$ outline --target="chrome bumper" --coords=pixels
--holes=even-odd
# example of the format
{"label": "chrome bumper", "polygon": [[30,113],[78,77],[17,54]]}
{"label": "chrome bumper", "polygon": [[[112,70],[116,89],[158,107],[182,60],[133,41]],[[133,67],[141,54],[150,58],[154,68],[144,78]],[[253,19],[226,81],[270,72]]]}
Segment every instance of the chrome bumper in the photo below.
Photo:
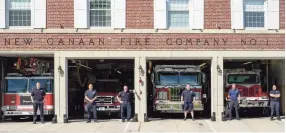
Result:
{"label": "chrome bumper", "polygon": [[[34,112],[32,111],[4,111],[3,114],[5,116],[30,116],[34,115]],[[54,113],[54,111],[52,110],[44,110],[44,115],[53,115]],[[38,110],[37,115],[40,115],[40,113]]]}
{"label": "chrome bumper", "polygon": [[[168,112],[172,113],[172,112],[174,113],[179,112],[177,113],[182,112],[183,112],[183,104],[182,104],[179,102],[160,102],[154,105],[156,106],[154,107],[155,111],[165,112],[168,113]],[[201,111],[205,110],[203,108],[203,104],[199,103],[195,103],[194,106],[194,111]]]}

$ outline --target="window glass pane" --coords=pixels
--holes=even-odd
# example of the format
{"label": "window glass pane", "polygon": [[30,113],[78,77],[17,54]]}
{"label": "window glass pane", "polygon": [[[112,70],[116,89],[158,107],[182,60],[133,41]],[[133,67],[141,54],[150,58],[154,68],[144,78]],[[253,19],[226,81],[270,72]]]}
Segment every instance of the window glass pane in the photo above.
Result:
{"label": "window glass pane", "polygon": [[245,27],[264,27],[264,0],[244,0],[244,9]]}
{"label": "window glass pane", "polygon": [[9,26],[31,26],[31,0],[9,0]]}
{"label": "window glass pane", "polygon": [[189,0],[169,0],[168,3],[168,23],[169,27],[188,27],[189,25]]}
{"label": "window glass pane", "polygon": [[169,26],[172,27],[188,27],[189,25],[189,12],[187,11],[169,11],[168,22],[169,22]]}
{"label": "window glass pane", "polygon": [[111,0],[90,0],[90,26],[99,27],[110,27],[111,25]]}

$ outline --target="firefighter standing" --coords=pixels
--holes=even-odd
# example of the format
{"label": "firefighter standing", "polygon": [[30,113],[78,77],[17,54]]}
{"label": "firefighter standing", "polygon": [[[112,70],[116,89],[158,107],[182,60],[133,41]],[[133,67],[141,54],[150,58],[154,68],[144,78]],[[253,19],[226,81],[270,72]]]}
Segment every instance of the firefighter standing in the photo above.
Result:
{"label": "firefighter standing", "polygon": [[121,103],[121,116],[122,122],[125,122],[125,108],[127,111],[127,121],[131,121],[131,102],[130,104],[131,93],[134,91],[129,91],[127,85],[124,85],[123,90],[124,88],[124,90],[120,92],[117,96],[118,101]]}
{"label": "firefighter standing", "polygon": [[233,107],[235,108],[236,118],[238,121],[239,119],[238,109],[240,98],[240,93],[238,89],[237,89],[235,84],[232,84],[232,88],[233,89],[229,90],[228,95],[229,100],[230,98],[229,107],[230,114],[229,116],[229,120],[233,119],[232,118],[232,111]]}
{"label": "firefighter standing", "polygon": [[36,124],[37,115],[37,111],[39,107],[40,113],[40,119],[42,124],[44,124],[44,120],[43,109],[44,99],[46,94],[44,90],[44,89],[41,88],[41,85],[38,81],[36,84],[36,88],[33,88],[31,95],[31,99],[33,103],[33,108],[34,112],[33,119],[33,124]]}
{"label": "firefighter standing", "polygon": [[86,90],[85,94],[85,98],[87,102],[87,108],[88,118],[87,123],[90,123],[91,121],[91,111],[92,109],[94,120],[94,122],[97,122],[97,109],[95,100],[98,98],[96,97],[97,93],[96,90],[93,89],[93,85],[91,84],[89,84],[88,89],[89,90]]}
{"label": "firefighter standing", "polygon": [[184,104],[184,120],[188,119],[187,118],[187,113],[190,112],[192,117],[192,120],[194,120],[194,112],[193,108],[194,108],[193,102],[195,101],[195,94],[194,92],[190,90],[190,86],[188,83],[186,86],[186,90],[183,91],[181,95],[181,103]]}
{"label": "firefighter standing", "polygon": [[271,116],[271,120],[273,120],[274,109],[276,112],[277,120],[279,120],[280,122],[281,118],[280,120],[279,109],[280,104],[279,100],[280,96],[280,92],[279,90],[275,90],[277,89],[275,84],[274,86],[273,84],[272,90],[270,92],[270,98],[271,96],[270,100]]}

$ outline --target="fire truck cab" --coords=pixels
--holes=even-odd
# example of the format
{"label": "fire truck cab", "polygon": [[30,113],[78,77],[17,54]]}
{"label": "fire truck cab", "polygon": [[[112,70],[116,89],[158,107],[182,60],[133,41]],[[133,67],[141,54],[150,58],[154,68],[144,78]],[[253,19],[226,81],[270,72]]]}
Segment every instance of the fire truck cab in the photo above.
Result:
{"label": "fire truck cab", "polygon": [[150,95],[153,100],[153,112],[172,113],[182,113],[183,111],[181,101],[180,103],[181,98],[181,94],[185,88],[186,84],[190,84],[191,88],[196,94],[194,106],[194,111],[203,111],[204,109],[202,99],[206,99],[208,95],[204,94],[206,91],[202,84],[205,82],[205,74],[200,71],[200,66],[190,65],[156,65],[152,73],[151,77],[153,85],[153,94]]}
{"label": "fire truck cab", "polygon": [[264,108],[269,107],[269,98],[267,92],[264,92],[262,88],[261,78],[260,74],[261,70],[256,69],[250,70],[252,71],[247,71],[244,69],[225,69],[224,71],[224,75],[225,95],[227,103],[229,101],[228,96],[228,92],[231,88],[232,84],[235,84],[237,89],[240,91],[241,101],[239,105],[240,107],[245,108]]}
{"label": "fire truck cab", "polygon": [[[21,118],[22,117],[33,116],[34,112],[33,111],[33,105],[31,97],[31,93],[32,89],[36,87],[36,83],[38,82],[41,84],[41,88],[45,89],[46,93],[44,107],[44,115],[53,115],[54,113],[54,99],[53,90],[54,88],[53,77],[52,73],[45,73],[42,75],[32,75],[26,76],[21,74],[15,73],[8,73],[6,77],[5,76],[4,86],[4,90],[3,94],[4,98],[3,105],[1,109],[3,112],[3,117],[6,118],[10,117],[13,120],[17,120]],[[37,113],[40,114],[39,110]]]}

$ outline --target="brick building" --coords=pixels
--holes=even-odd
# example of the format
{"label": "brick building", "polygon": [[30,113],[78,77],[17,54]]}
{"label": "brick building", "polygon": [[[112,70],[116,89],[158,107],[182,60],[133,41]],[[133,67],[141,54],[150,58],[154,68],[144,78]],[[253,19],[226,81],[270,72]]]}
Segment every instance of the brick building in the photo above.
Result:
{"label": "brick building", "polygon": [[[223,100],[217,97],[223,97],[223,90],[218,88],[223,88],[223,77],[218,75],[217,66],[223,67],[223,63],[224,59],[284,59],[285,41],[285,0],[0,0],[0,55],[5,56],[24,55],[35,56],[40,54],[44,56],[54,57],[55,68],[62,67],[63,71],[67,71],[67,59],[134,59],[135,63],[135,81],[138,81],[139,77],[146,82],[146,75],[141,75],[136,71],[139,66],[146,68],[146,60],[151,59],[211,59],[211,87],[213,91],[212,95],[211,112],[216,112],[217,119],[221,118],[221,114],[223,107]],[[55,111],[58,116],[59,122],[63,121],[62,115],[68,113],[67,104],[68,100],[67,95],[67,75],[61,75],[55,71],[55,102]],[[142,99],[136,99],[136,106],[135,111],[138,115],[139,120],[143,122],[144,114],[148,112],[146,102],[147,96],[146,92],[141,94]],[[138,87],[139,83],[135,82],[135,89],[139,89],[146,90],[146,85]]]}

